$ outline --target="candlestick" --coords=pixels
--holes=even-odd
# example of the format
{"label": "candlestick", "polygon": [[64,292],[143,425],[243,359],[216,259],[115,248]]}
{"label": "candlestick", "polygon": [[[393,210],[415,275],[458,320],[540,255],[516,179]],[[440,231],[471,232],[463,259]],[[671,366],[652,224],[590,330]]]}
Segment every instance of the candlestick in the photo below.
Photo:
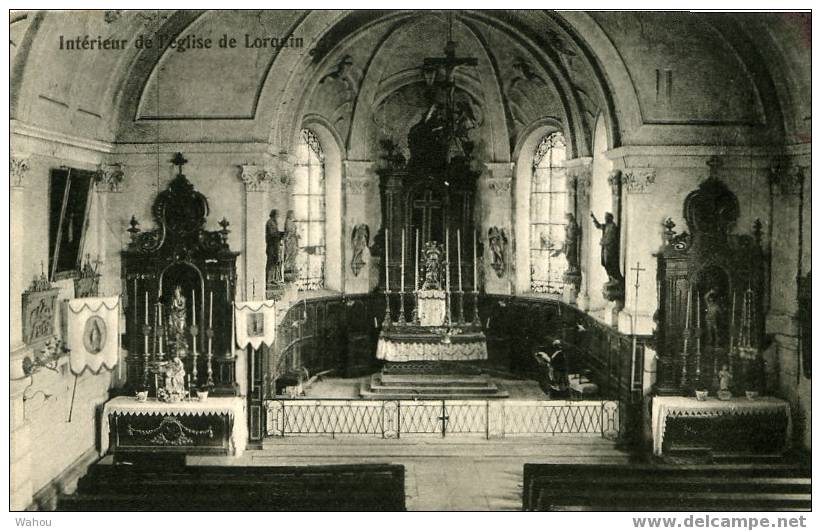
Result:
{"label": "candlestick", "polygon": [[477,271],[477,243],[476,232],[477,231],[473,230],[473,278],[474,292],[478,292]]}
{"label": "candlestick", "polygon": [[386,293],[390,291],[389,274],[389,235],[387,227],[385,230],[385,289]]}
{"label": "candlestick", "polygon": [[[197,328],[196,325],[197,320],[196,317],[196,301],[195,290],[192,290],[192,324],[195,329]],[[197,333],[192,331],[192,350],[195,354],[197,350]]]}
{"label": "candlestick", "polygon": [[462,292],[462,286],[461,255],[461,246],[460,229],[457,229],[457,257],[458,279],[458,288],[459,292]]}
{"label": "candlestick", "polygon": [[400,292],[404,292],[405,272],[405,232],[404,227],[401,232],[401,254],[400,277]]}
{"label": "candlestick", "polygon": [[682,362],[680,384],[683,389],[687,387],[688,380],[687,373],[687,366],[688,350],[690,331],[690,321],[692,298],[692,288],[688,286],[688,295],[687,299],[686,312],[683,349],[681,356]]}
{"label": "candlestick", "polygon": [[415,288],[414,289],[418,291],[419,287],[418,277],[419,273],[419,229],[415,229],[415,261],[414,284]]}
{"label": "candlestick", "polygon": [[451,306],[450,277],[450,268],[449,241],[449,230],[450,229],[446,228],[445,236],[446,258],[445,256],[446,272],[446,296],[447,318],[448,327],[452,324],[451,312]]}

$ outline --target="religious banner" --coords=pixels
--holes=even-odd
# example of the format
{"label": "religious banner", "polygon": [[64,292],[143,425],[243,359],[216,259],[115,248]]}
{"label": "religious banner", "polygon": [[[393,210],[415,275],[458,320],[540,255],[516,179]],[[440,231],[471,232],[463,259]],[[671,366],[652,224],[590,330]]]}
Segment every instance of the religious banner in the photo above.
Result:
{"label": "religious banner", "polygon": [[79,375],[87,368],[97,374],[102,366],[111,371],[117,364],[118,360],[120,331],[119,326],[119,296],[114,297],[74,299],[67,301],[67,345],[70,350],[70,366],[73,373]]}
{"label": "religious banner", "polygon": [[237,345],[241,348],[245,348],[250,345],[257,350],[263,343],[269,347],[273,347],[276,335],[276,313],[275,300],[235,302],[235,334]]}

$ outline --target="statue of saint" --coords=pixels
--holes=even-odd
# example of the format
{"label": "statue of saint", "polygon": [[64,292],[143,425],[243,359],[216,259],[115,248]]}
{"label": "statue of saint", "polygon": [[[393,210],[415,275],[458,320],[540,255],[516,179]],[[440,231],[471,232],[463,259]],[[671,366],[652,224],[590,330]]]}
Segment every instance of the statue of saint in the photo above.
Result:
{"label": "statue of saint", "polygon": [[620,271],[619,257],[620,251],[620,244],[619,227],[615,224],[613,215],[609,212],[605,213],[605,219],[604,223],[600,223],[592,212],[590,213],[594,226],[602,231],[602,236],[600,241],[601,251],[601,263],[606,271],[611,283],[621,282],[623,278]]}
{"label": "statue of saint", "polygon": [[357,276],[362,268],[366,263],[364,259],[364,252],[369,244],[369,228],[367,224],[362,223],[355,226],[352,233],[352,238],[353,254],[351,262],[351,269],[355,276]]}
{"label": "statue of saint", "polygon": [[443,252],[440,244],[433,242],[427,242],[422,252],[424,262],[425,276],[422,288],[424,290],[442,290],[442,285],[441,279],[443,264]]}
{"label": "statue of saint", "polygon": [[173,395],[175,394],[180,396],[185,395],[185,376],[186,374],[183,362],[177,355],[170,361],[165,369],[165,387],[167,392]]}
{"label": "statue of saint", "polygon": [[580,229],[572,213],[566,213],[565,238],[562,247],[554,250],[551,254],[553,256],[560,254],[564,254],[568,265],[567,273],[574,274],[578,274],[580,270],[579,242],[580,238]]}
{"label": "statue of saint", "polygon": [[286,280],[294,280],[298,274],[296,262],[299,248],[299,237],[297,223],[295,218],[295,214],[293,210],[288,210],[286,217],[284,231],[284,248],[283,257]]}
{"label": "statue of saint", "polygon": [[504,229],[494,226],[488,230],[488,241],[491,253],[491,265],[499,278],[503,277],[506,270],[507,244],[508,242],[507,235]]}
{"label": "statue of saint", "polygon": [[729,400],[732,396],[730,389],[732,379],[732,375],[727,364],[724,364],[718,373],[719,381],[719,390],[717,394],[718,398],[722,400]]}
{"label": "statue of saint", "polygon": [[712,288],[704,295],[705,307],[704,319],[706,331],[706,336],[705,341],[707,345],[714,346],[718,346],[719,338],[718,326],[720,315],[723,310],[720,304],[719,295],[715,288]]}
{"label": "statue of saint", "polygon": [[168,334],[169,340],[172,344],[172,353],[178,357],[185,357],[188,347],[187,339],[186,306],[186,298],[183,296],[181,287],[177,285],[174,290],[174,294],[170,304],[168,324]]}
{"label": "statue of saint", "polygon": [[274,209],[270,211],[269,219],[266,223],[266,230],[265,234],[266,240],[266,277],[268,282],[281,282],[280,267],[280,255],[279,257],[281,236],[278,226],[278,211]]}

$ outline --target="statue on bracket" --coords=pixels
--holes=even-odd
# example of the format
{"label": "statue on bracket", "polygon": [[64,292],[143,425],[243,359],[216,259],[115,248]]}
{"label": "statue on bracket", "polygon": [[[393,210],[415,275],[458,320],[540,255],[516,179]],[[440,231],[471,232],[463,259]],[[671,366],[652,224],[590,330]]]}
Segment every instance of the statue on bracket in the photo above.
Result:
{"label": "statue on bracket", "polygon": [[294,281],[298,274],[296,261],[299,248],[299,238],[298,229],[295,217],[295,213],[292,209],[287,211],[284,230],[284,250],[283,257],[286,281]]}
{"label": "statue on bracket", "polygon": [[564,282],[572,284],[578,289],[581,281],[580,256],[580,248],[581,230],[573,213],[566,213],[565,238],[562,247],[553,251],[550,256],[557,256],[560,254],[564,254],[567,261],[567,269],[564,275]]}
{"label": "statue on bracket", "polygon": [[366,263],[364,259],[364,251],[369,245],[369,228],[367,224],[362,223],[355,226],[352,232],[352,240],[353,254],[351,262],[351,268],[354,275],[357,277],[362,268]]}
{"label": "statue on bracket", "polygon": [[494,226],[488,230],[488,241],[491,253],[491,266],[494,270],[499,278],[503,277],[505,273],[507,264],[507,256],[508,238],[504,229]]}
{"label": "statue on bracket", "polygon": [[604,285],[603,294],[606,299],[612,301],[623,299],[624,288],[623,284],[624,280],[620,270],[620,239],[619,226],[615,223],[613,214],[609,212],[605,212],[604,223],[600,222],[591,211],[590,215],[593,223],[596,228],[602,231],[602,236],[600,241],[601,251],[601,264],[604,268],[608,276],[608,282]]}

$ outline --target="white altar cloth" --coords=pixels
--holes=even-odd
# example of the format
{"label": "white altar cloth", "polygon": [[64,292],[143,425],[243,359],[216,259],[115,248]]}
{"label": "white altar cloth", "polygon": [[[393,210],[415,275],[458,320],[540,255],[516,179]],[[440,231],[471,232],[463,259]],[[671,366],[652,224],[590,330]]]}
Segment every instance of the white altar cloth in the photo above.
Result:
{"label": "white altar cloth", "polygon": [[454,340],[450,343],[422,341],[399,340],[380,337],[378,341],[376,357],[381,360],[392,362],[427,361],[459,361],[486,360],[488,356],[486,342],[483,335],[480,340],[468,341],[458,341]]}
{"label": "white altar cloth", "polygon": [[674,396],[655,396],[652,402],[652,431],[654,455],[662,456],[662,448],[667,419],[671,417],[682,417],[701,418],[727,416],[752,415],[766,413],[775,414],[782,410],[787,419],[787,427],[786,440],[788,445],[791,438],[791,419],[789,402],[773,397],[762,397],[751,400],[744,397],[735,397],[726,401],[711,397],[701,402],[694,397]]}
{"label": "white altar cloth", "polygon": [[204,401],[186,401],[171,403],[150,399],[144,402],[137,401],[135,397],[120,396],[108,401],[104,406],[101,429],[101,455],[106,455],[109,445],[109,433],[110,429],[109,416],[130,414],[141,415],[162,415],[195,416],[211,414],[227,414],[233,420],[230,441],[233,455],[239,456],[243,454],[247,440],[247,431],[244,399],[240,397],[210,397]]}

